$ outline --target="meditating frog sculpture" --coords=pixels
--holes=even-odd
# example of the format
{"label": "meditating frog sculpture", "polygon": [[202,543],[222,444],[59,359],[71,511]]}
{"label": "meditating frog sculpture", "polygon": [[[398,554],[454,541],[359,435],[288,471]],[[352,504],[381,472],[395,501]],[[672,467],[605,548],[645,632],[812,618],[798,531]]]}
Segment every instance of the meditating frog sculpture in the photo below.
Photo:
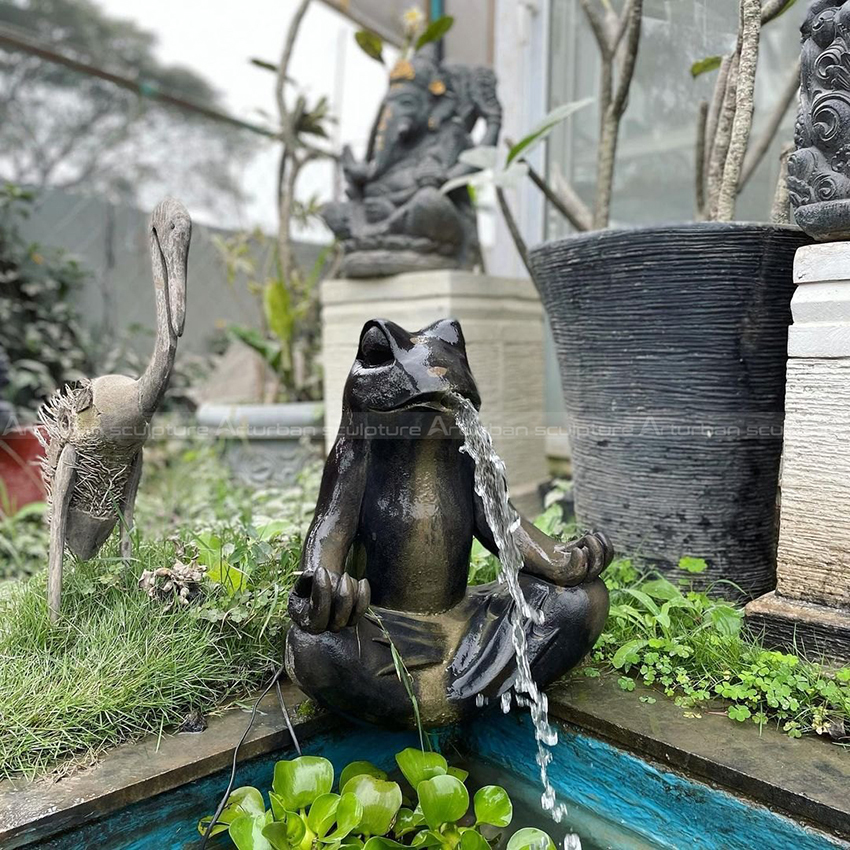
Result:
{"label": "meditating frog sculpture", "polygon": [[[288,673],[309,696],[338,713],[387,725],[409,726],[414,723],[412,700],[398,674],[390,646],[392,642],[410,675],[423,724],[432,728],[460,719],[485,698],[495,698],[510,688],[517,672],[510,631],[511,598],[502,582],[468,588],[469,557],[474,537],[495,554],[499,554],[473,482],[474,461],[460,450],[463,440],[455,424],[451,399],[461,395],[480,408],[480,398],[469,364],[459,323],[445,319],[413,334],[386,320],[371,320],[362,329],[357,357],[345,385],[341,431],[326,463],[315,515],[304,542],[300,575],[288,600],[292,624],[287,636],[286,659]],[[612,558],[611,547],[602,533],[587,534],[572,544],[555,541],[523,519],[517,532],[524,563],[520,584],[531,607],[544,613],[544,623],[527,627],[532,676],[541,688],[561,676],[588,652],[601,632],[608,612],[608,593],[599,575]]]}

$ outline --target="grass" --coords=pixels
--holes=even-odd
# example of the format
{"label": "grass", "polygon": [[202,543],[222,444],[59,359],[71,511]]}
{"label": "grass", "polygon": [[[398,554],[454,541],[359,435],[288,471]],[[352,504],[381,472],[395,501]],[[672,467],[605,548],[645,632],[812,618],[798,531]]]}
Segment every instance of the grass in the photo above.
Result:
{"label": "grass", "polygon": [[[62,620],[57,628],[48,628],[44,571],[39,569],[31,579],[0,584],[0,777],[65,770],[115,744],[175,727],[192,709],[207,714],[254,691],[281,662],[287,595],[300,554],[300,539],[314,505],[318,471],[312,470],[290,491],[254,492],[232,485],[213,448],[157,443],[146,454],[146,470],[137,510],[136,562],[126,567],[118,558],[114,539],[97,559],[66,568]],[[688,716],[698,718],[703,711],[723,711],[734,721],[776,726],[795,737],[811,731],[840,741],[850,724],[850,670],[834,671],[795,655],[770,652],[743,631],[741,607],[641,571],[623,559],[605,571],[612,601],[610,621],[591,657],[573,675],[610,677],[612,686],[632,691],[636,678],[656,689],[660,698],[673,698]],[[168,608],[137,588],[141,571],[173,566],[176,561],[206,566],[201,602]],[[474,547],[469,579],[477,584],[495,578],[498,563],[482,547]],[[563,523],[559,507],[553,504],[536,522],[546,532],[566,539],[575,536],[575,529]],[[21,518],[32,537],[26,545],[33,561],[46,560],[46,535],[30,517]],[[699,572],[701,562],[690,559],[689,568]]]}
{"label": "grass", "polygon": [[[49,628],[46,607],[46,576],[43,569],[26,581],[6,582],[0,595],[0,777],[67,769],[116,744],[177,725],[189,711],[213,712],[228,700],[246,697],[281,664],[287,595],[300,554],[300,535],[313,504],[312,478],[286,492],[252,493],[231,485],[213,450],[193,449],[152,453],[138,507],[139,527],[135,562],[125,567],[118,557],[115,536],[99,556],[86,563],[66,562],[62,619],[57,627]],[[177,561],[207,566],[201,604],[168,607],[149,598],[137,585],[142,571],[172,567]]]}

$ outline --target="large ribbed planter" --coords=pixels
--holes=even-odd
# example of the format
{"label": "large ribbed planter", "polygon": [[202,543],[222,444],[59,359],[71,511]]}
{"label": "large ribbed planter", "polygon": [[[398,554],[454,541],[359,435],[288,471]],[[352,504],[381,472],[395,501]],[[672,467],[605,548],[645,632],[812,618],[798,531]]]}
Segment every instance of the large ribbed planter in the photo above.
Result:
{"label": "large ribbed planter", "polygon": [[585,234],[541,245],[531,252],[533,270],[554,334],[569,421],[575,483],[575,509],[580,525],[606,530],[620,553],[638,556],[673,574],[682,555],[707,559],[709,567],[702,580],[731,580],[748,595],[758,595],[774,587],[778,472],[781,457],[787,333],[791,321],[792,267],[795,249],[812,241],[796,228],[734,223],[702,223]]}

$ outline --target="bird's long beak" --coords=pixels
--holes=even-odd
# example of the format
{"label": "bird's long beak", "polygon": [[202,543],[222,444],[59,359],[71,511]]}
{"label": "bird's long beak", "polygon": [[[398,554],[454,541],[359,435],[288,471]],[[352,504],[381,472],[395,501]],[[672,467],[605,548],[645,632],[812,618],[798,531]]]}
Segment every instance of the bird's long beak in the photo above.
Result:
{"label": "bird's long beak", "polygon": [[172,331],[178,337],[182,336],[185,324],[187,287],[187,257],[168,264],[168,288],[169,308]]}

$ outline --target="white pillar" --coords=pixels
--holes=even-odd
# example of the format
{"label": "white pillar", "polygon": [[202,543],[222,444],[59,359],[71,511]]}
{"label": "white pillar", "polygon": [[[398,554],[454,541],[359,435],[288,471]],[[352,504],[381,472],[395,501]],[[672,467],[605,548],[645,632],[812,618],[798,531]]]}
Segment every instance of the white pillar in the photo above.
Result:
{"label": "white pillar", "polygon": [[765,629],[766,638],[785,643],[795,639],[816,653],[825,652],[835,657],[850,658],[850,242],[839,242],[801,247],[795,256],[794,279],[798,286],[792,301],[793,324],[789,330],[783,465],[781,481],[781,512],[776,591],[754,601],[747,608],[748,621]]}
{"label": "white pillar", "polygon": [[355,357],[362,325],[371,318],[386,318],[413,332],[441,318],[455,318],[460,322],[466,342],[468,358],[482,398],[481,418],[493,435],[495,448],[506,463],[512,496],[519,507],[529,513],[538,505],[537,486],[547,478],[543,409],[543,310],[533,284],[527,280],[492,277],[463,271],[425,271],[378,279],[325,281],[321,288],[325,401],[325,423],[329,449],[339,427],[343,387]]}

